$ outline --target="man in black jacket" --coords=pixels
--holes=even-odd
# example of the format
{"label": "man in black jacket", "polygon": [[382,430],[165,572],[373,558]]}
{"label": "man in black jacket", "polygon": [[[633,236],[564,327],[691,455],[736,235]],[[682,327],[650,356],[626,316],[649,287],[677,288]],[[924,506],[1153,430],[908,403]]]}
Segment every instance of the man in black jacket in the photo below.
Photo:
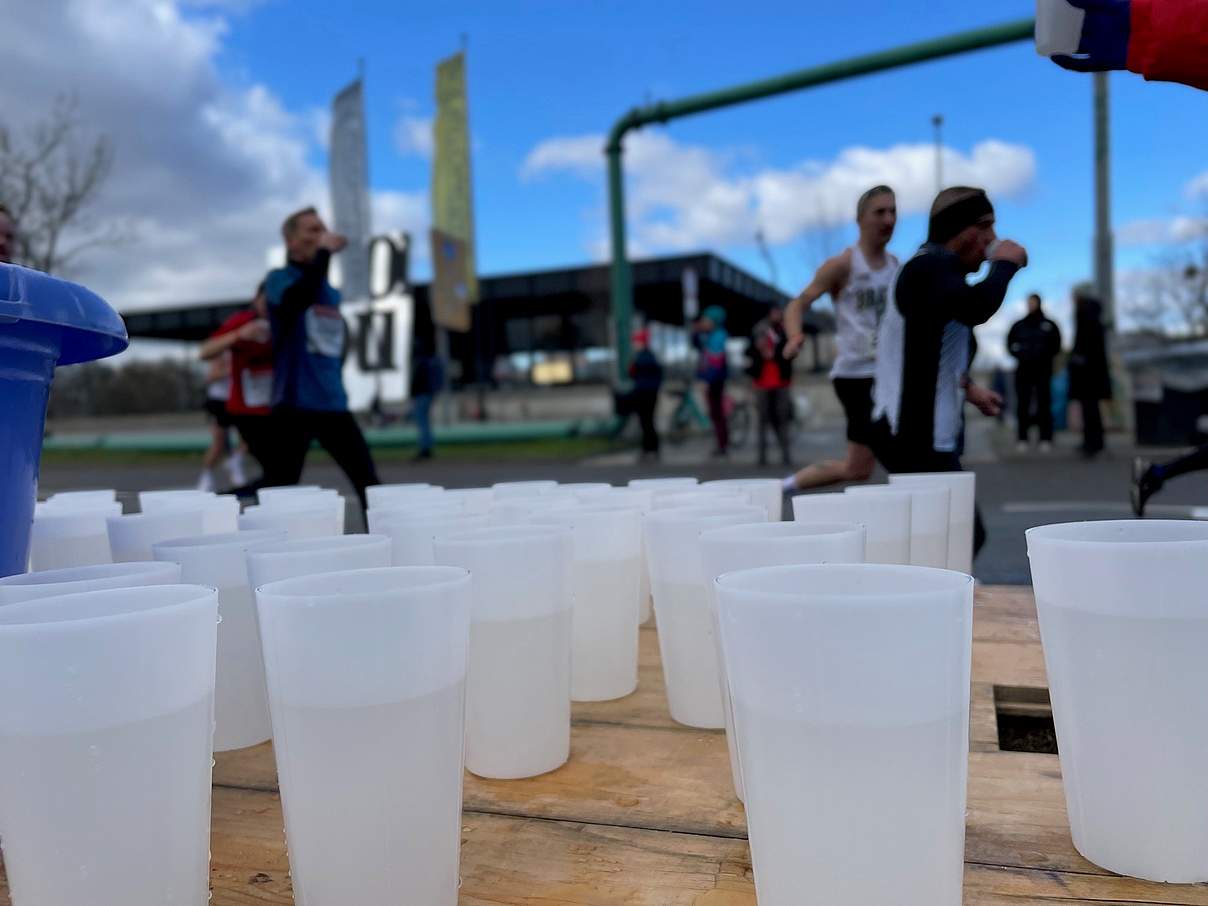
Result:
{"label": "man in black jacket", "polygon": [[1061,349],[1061,336],[1057,324],[1047,317],[1042,310],[1041,297],[1033,292],[1028,298],[1028,314],[1011,326],[1007,341],[1007,350],[1017,361],[1015,379],[1019,445],[1021,450],[1027,450],[1032,424],[1038,425],[1041,452],[1048,452],[1051,448],[1053,429],[1051,386],[1054,361]]}

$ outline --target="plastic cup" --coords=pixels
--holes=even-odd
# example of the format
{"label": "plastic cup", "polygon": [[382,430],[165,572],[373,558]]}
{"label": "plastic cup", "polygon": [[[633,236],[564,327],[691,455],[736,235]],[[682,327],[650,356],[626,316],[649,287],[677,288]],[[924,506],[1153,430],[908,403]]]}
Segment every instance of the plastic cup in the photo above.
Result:
{"label": "plastic cup", "polygon": [[238,530],[239,502],[234,496],[221,496],[199,492],[152,492],[153,497],[140,494],[140,507],[143,513],[160,513],[172,511],[202,509],[202,534],[227,534]]}
{"label": "plastic cup", "polygon": [[407,497],[414,493],[435,490],[439,492],[443,490],[428,483],[396,483],[371,486],[366,489],[367,502],[370,509],[380,506],[391,500],[402,499]]}
{"label": "plastic cup", "polygon": [[574,483],[564,483],[559,485],[559,489],[565,491],[572,493],[581,498],[588,497],[604,492],[616,490],[611,484],[600,482],[578,482]]}
{"label": "plastic cup", "polygon": [[960,906],[962,900],[973,595],[973,579],[950,571],[908,566],[828,565],[771,567],[730,573],[717,579],[720,633],[734,713],[757,895],[760,906],[799,906],[803,884],[808,883],[809,901],[832,906]]}
{"label": "plastic cup", "polygon": [[183,537],[196,536],[204,531],[204,514],[202,509],[182,509],[169,509],[159,512],[112,516],[106,518],[107,532],[113,562],[145,562],[153,559],[152,545],[157,542]]}
{"label": "plastic cup", "polygon": [[400,510],[420,506],[453,505],[458,501],[447,499],[447,492],[443,489],[438,487],[414,488],[406,493],[399,492],[391,494],[380,494],[370,499],[376,501],[370,503],[368,510],[369,514]]}
{"label": "plastic cup", "polygon": [[194,489],[164,489],[162,490],[151,490],[138,492],[139,507],[141,512],[148,512],[161,509],[167,504],[185,501],[195,501],[201,499],[216,499],[217,495],[213,492]]}
{"label": "plastic cup", "polygon": [[[700,537],[704,579],[709,592],[715,633],[717,629],[715,582],[718,576],[739,570],[771,566],[830,563],[864,563],[865,526],[850,523],[814,524],[774,521],[765,524],[735,525],[707,530]],[[728,683],[719,643],[718,650],[719,677],[727,742],[736,797],[743,800],[744,792],[736,742]]]}
{"label": "plastic cup", "polygon": [[74,364],[116,354],[127,348],[127,335],[122,319],[103,299],[81,286],[15,265],[0,264],[0,360],[5,364],[0,376],[0,510],[0,577],[26,571],[48,397],[55,366]]}
{"label": "plastic cup", "polygon": [[523,498],[509,498],[495,501],[488,512],[487,518],[490,525],[528,524],[536,514],[553,511],[576,505],[579,501],[575,499],[568,499],[559,495],[550,494]]}
{"label": "plastic cup", "polygon": [[634,479],[628,482],[628,488],[636,490],[646,490],[657,491],[671,489],[685,490],[695,487],[699,484],[698,479],[694,477],[664,477],[666,478]]}
{"label": "plastic cup", "polygon": [[344,536],[293,539],[259,544],[247,549],[249,583],[253,589],[269,583],[306,576],[360,569],[382,568],[391,566],[391,544],[387,537],[376,535],[348,535]]}
{"label": "plastic cup", "polygon": [[1077,54],[1080,44],[1087,10],[1077,8],[1064,0],[1036,0],[1036,14],[1035,41],[1038,54],[1050,57],[1057,54]]}
{"label": "plastic cup", "polygon": [[780,479],[754,478],[740,478],[708,481],[701,485],[701,489],[734,490],[746,493],[754,504],[763,506],[767,509],[769,522],[780,522],[783,517],[784,488]]}
{"label": "plastic cup", "polygon": [[18,603],[0,608],[0,796],[5,866],[15,903],[60,906],[91,903],[130,906],[206,906],[209,896],[211,750],[217,611],[217,597],[212,587],[172,585],[95,591]]}
{"label": "plastic cup", "polygon": [[571,585],[573,602],[572,666],[571,697],[574,701],[605,701],[626,697],[637,689],[638,668],[641,513],[635,509],[603,509],[582,505],[538,513],[532,518],[533,523],[569,527],[571,534]]}
{"label": "plastic cup", "polygon": [[180,584],[180,566],[173,563],[151,562],[131,562],[106,564],[29,573],[0,578],[0,605],[47,597],[54,597],[88,591],[155,585]]}
{"label": "plastic cup", "polygon": [[749,504],[742,506],[697,507],[653,512],[645,518],[645,534],[664,675],[671,717],[679,723],[698,728],[720,729],[726,726],[720,689],[721,682],[710,593],[705,583],[700,536],[707,529],[737,524],[766,523],[766,509]]}
{"label": "plastic cup", "polygon": [[342,535],[345,509],[345,500],[337,495],[333,498],[326,496],[310,497],[249,507],[238,518],[239,529],[277,529],[285,532],[288,539],[295,540],[336,536]]}
{"label": "plastic cup", "polygon": [[395,502],[367,511],[367,525],[371,533],[383,534],[382,525],[398,516],[407,516],[422,513],[441,515],[470,514],[466,507],[465,500],[447,500],[443,499],[420,499],[412,503]]}
{"label": "plastic cup", "polygon": [[495,483],[492,488],[496,500],[537,496],[551,492],[559,485],[556,481],[548,480],[535,480],[531,481],[519,481]]}
{"label": "plastic cup", "polygon": [[72,511],[45,511],[35,516],[30,537],[30,569],[40,571],[109,563],[113,562],[107,527],[107,519],[112,515],[121,515],[121,504],[113,503],[104,506]]}
{"label": "plastic cup", "polygon": [[889,476],[889,484],[913,487],[943,486],[950,490],[948,569],[968,574],[972,573],[975,515],[976,474],[971,472],[942,472],[930,473],[893,474]]}
{"label": "plastic cup", "polygon": [[49,496],[47,502],[56,505],[64,504],[71,505],[82,503],[86,504],[101,503],[112,503],[117,501],[116,490],[112,489],[104,489],[102,490],[83,490],[58,492]]}
{"label": "plastic cup", "polygon": [[494,492],[492,488],[466,488],[462,489],[449,489],[445,491],[445,499],[451,503],[460,503],[467,511],[480,515],[486,515],[494,499]]}
{"label": "plastic cup", "polygon": [[293,885],[298,902],[367,906],[395,903],[453,906],[457,903],[464,745],[464,705],[470,613],[470,577],[465,570],[448,567],[410,567],[339,572],[269,583],[256,590],[276,737],[275,746]]}
{"label": "plastic cup", "polygon": [[329,489],[316,485],[294,485],[290,486],[277,486],[261,488],[257,492],[257,498],[260,505],[271,501],[303,496],[318,495],[328,495],[338,493],[333,489]]}
{"label": "plastic cup", "polygon": [[1208,747],[1208,701],[1202,692],[1208,677],[1208,606],[1203,593],[1208,581],[1208,524],[1197,521],[1142,520],[1089,522],[1035,527],[1026,532],[1072,837],[1077,850],[1092,862],[1116,873],[1167,883],[1208,882],[1208,788],[1203,779],[1203,756]]}
{"label": "plastic cup", "polygon": [[[654,491],[648,490],[625,488],[611,488],[607,491],[580,493],[580,500],[595,508],[630,508],[639,510],[644,516],[653,510]],[[643,518],[642,532],[643,536],[640,555],[639,619],[641,624],[647,624],[653,615],[653,606],[651,592],[651,585],[645,540],[645,527]]]}
{"label": "plastic cup", "polygon": [[203,583],[217,587],[221,621],[218,630],[214,742],[216,752],[239,749],[267,741],[272,735],[255,609],[247,569],[246,552],[251,546],[267,542],[287,540],[283,531],[257,530],[170,540],[153,545],[155,560],[180,563],[183,581]]}
{"label": "plastic cup", "polygon": [[904,494],[854,494],[828,493],[800,495],[792,499],[795,522],[847,522],[863,524],[866,528],[866,563],[910,565],[911,519],[911,498]]}
{"label": "plastic cup", "polygon": [[379,526],[379,531],[392,541],[392,566],[430,566],[436,564],[433,543],[438,533],[484,528],[488,525],[487,517],[458,512],[436,513],[419,512],[410,514],[397,513],[386,519]]}
{"label": "plastic cup", "polygon": [[569,759],[572,644],[571,542],[569,529],[557,526],[487,528],[441,535],[435,542],[436,561],[442,565],[462,567],[470,572],[473,598],[466,711],[466,768],[479,776],[504,780],[536,776],[560,767]]}
{"label": "plastic cup", "polygon": [[855,495],[896,495],[907,494],[910,498],[910,565],[947,568],[950,503],[950,492],[947,487],[929,486],[887,485],[864,485],[847,488],[845,493]]}
{"label": "plastic cup", "polygon": [[660,510],[705,505],[722,505],[727,504],[744,506],[755,505],[749,493],[739,490],[708,489],[702,488],[685,491],[675,490],[654,492],[654,510]]}

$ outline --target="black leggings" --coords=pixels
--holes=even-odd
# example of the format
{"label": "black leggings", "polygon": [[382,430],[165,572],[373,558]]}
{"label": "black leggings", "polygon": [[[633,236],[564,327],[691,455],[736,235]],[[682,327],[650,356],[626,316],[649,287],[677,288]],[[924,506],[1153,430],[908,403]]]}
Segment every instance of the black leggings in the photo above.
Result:
{"label": "black leggings", "polygon": [[758,461],[760,465],[766,464],[767,456],[767,429],[771,429],[775,436],[780,449],[783,464],[788,466],[791,458],[787,427],[791,404],[786,388],[770,388],[756,390],[758,406]]}
{"label": "black leggings", "polygon": [[710,419],[714,430],[717,451],[721,453],[727,453],[729,445],[729,434],[728,421],[725,411],[725,382],[718,382],[706,383],[706,394]]}
{"label": "black leggings", "polygon": [[1208,469],[1208,445],[1204,445],[1183,456],[1162,464],[1153,464],[1153,474],[1162,482],[1193,472]]}
{"label": "black leggings", "polygon": [[359,426],[352,414],[346,411],[322,411],[279,409],[270,417],[271,429],[274,433],[270,462],[261,461],[266,473],[261,486],[285,486],[297,484],[301,477],[306,457],[313,442],[317,441],[343,471],[355,488],[363,510],[367,508],[366,487],[380,483],[370,451]]}

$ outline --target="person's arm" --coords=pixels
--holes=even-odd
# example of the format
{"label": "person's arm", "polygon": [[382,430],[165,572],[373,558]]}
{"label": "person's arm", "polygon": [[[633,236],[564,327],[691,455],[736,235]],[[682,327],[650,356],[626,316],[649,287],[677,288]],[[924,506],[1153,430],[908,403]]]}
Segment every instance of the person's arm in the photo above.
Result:
{"label": "person's arm", "polygon": [[898,305],[904,316],[919,315],[945,323],[955,321],[971,327],[985,323],[997,312],[1003,303],[1011,279],[1020,268],[1013,262],[999,259],[994,261],[986,278],[975,284],[968,284],[964,275],[950,261],[935,255],[917,257],[904,269],[897,293]]}
{"label": "person's arm", "polygon": [[1140,74],[1147,80],[1179,82],[1202,90],[1208,90],[1208,0],[1131,0],[1131,32],[1128,49],[1127,66],[1130,71]]}
{"label": "person's arm", "polygon": [[313,259],[303,268],[300,276],[282,291],[280,300],[276,306],[277,316],[283,324],[291,324],[309,308],[319,300],[322,289],[326,281],[332,252],[325,248],[320,248]]}
{"label": "person's arm", "polygon": [[263,319],[257,318],[246,322],[235,328],[223,329],[205,341],[199,350],[199,358],[204,361],[215,358],[229,351],[242,342],[267,343],[272,335],[268,323]]}
{"label": "person's arm", "polygon": [[1009,354],[1018,360],[1019,356],[1018,352],[1016,348],[1018,334],[1020,330],[1021,322],[1016,321],[1012,326],[1009,331],[1006,343],[1006,348]]}
{"label": "person's arm", "polygon": [[785,357],[791,359],[796,356],[805,340],[803,325],[804,315],[815,302],[824,295],[838,296],[850,276],[851,254],[849,250],[827,260],[818,270],[810,284],[789,303],[785,311],[784,322],[787,339],[784,350]]}

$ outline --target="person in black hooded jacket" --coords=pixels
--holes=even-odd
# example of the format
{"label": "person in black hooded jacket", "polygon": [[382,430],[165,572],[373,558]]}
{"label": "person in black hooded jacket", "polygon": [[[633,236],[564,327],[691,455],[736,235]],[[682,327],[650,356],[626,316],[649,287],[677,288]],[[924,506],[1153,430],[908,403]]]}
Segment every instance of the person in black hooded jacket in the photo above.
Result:
{"label": "person in black hooded jacket", "polygon": [[[1053,425],[1051,387],[1054,360],[1061,350],[1061,335],[1057,324],[1047,317],[1042,310],[1040,295],[1033,293],[1028,298],[1028,314],[1012,326],[1008,334],[1007,350],[1017,361],[1015,380],[1019,444],[1026,449],[1032,424],[1038,425],[1042,451],[1050,448],[1053,437]],[[1033,416],[1033,402],[1036,410]]]}

